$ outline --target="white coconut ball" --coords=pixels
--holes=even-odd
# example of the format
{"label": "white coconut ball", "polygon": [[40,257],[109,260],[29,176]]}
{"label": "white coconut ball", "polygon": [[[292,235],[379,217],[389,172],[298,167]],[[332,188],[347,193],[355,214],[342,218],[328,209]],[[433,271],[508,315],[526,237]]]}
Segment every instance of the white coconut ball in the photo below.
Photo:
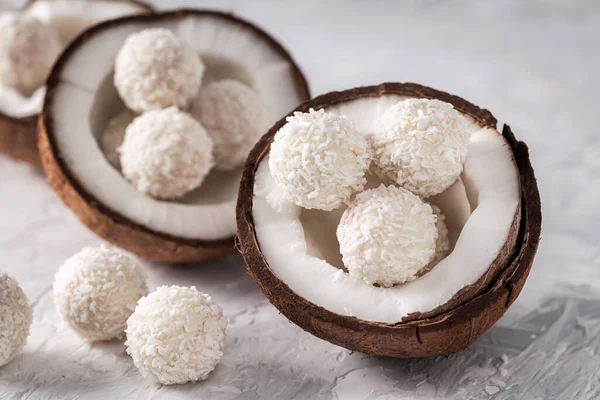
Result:
{"label": "white coconut ball", "polygon": [[57,33],[53,28],[34,18],[25,14],[11,13],[3,13],[0,17],[0,86],[13,88],[27,96],[31,95],[35,90],[43,85],[54,62],[62,50],[62,46]]}
{"label": "white coconut ball", "polygon": [[337,229],[337,236],[343,261],[350,275],[358,277],[368,283],[388,287],[415,279],[421,270],[433,259],[436,249],[436,242],[438,235],[436,224],[436,218],[430,205],[424,202],[416,195],[405,189],[393,186],[380,185],[379,187],[359,193],[344,212]]}
{"label": "white coconut ball", "polygon": [[429,271],[442,260],[447,257],[450,248],[449,237],[449,232],[447,226],[445,222],[445,217],[442,213],[439,207],[435,205],[431,205],[434,214],[437,218],[436,224],[436,228],[438,233],[435,249],[435,253],[433,259],[421,272],[421,274]]}
{"label": "white coconut ball", "polygon": [[109,120],[104,131],[101,135],[100,140],[100,147],[109,163],[119,170],[121,165],[117,149],[122,145],[125,135],[126,129],[136,116],[134,113],[129,110],[125,110],[115,116]]}
{"label": "white coconut ball", "polygon": [[100,247],[86,247],[66,261],[56,273],[54,283],[54,301],[58,314],[65,323],[83,338],[90,342],[106,340],[123,337],[127,319],[132,314],[138,300],[147,293],[146,275],[136,260],[132,257],[115,248],[104,245]]}
{"label": "white coconut ball", "polygon": [[9,276],[5,272],[0,272],[0,367],[12,361],[23,348],[26,343],[32,321],[32,310],[28,299],[15,279]]}
{"label": "white coconut ball", "polygon": [[238,81],[229,79],[212,82],[202,88],[199,94],[192,104],[190,113],[201,122],[213,140],[215,146],[214,149],[215,167],[222,170],[231,170],[243,164],[248,154],[263,133],[264,123],[263,108],[259,97],[256,92],[246,85]]}
{"label": "white coconut ball", "polygon": [[448,103],[437,100],[421,99],[406,99],[388,108],[381,117],[380,126],[372,136],[375,164],[381,173],[395,183],[408,189],[424,198],[440,193],[454,183],[462,171],[467,155],[468,134],[464,117]]}
{"label": "white coconut ball", "polygon": [[115,61],[114,82],[116,89],[128,108],[138,112],[153,110],[174,106],[185,108],[198,93],[205,67],[197,53],[190,46],[168,29],[154,28],[141,31],[128,36],[118,54]]}
{"label": "white coconut ball", "polygon": [[201,185],[207,175],[214,164],[213,157],[213,142],[201,124],[190,116],[174,107],[163,110],[149,111],[134,119],[132,123],[127,127],[125,137],[119,151],[123,174],[139,191],[161,199],[171,199],[178,198]]}
{"label": "white coconut ball", "polygon": [[293,116],[287,118],[287,122],[276,134],[270,149],[269,164],[271,174],[276,183],[280,186],[288,199],[297,205],[309,209],[333,210],[348,202],[354,193],[363,189],[366,182],[365,174],[371,162],[370,148],[367,139],[358,132],[353,122],[345,117],[321,110],[317,111],[310,109],[308,113],[295,112]]}
{"label": "white coconut ball", "polygon": [[222,358],[227,322],[219,306],[212,302],[209,296],[200,292],[194,287],[162,286],[139,301],[135,311],[127,322],[127,339],[125,343],[135,365],[144,377],[157,380],[163,384],[176,384],[204,380]]}

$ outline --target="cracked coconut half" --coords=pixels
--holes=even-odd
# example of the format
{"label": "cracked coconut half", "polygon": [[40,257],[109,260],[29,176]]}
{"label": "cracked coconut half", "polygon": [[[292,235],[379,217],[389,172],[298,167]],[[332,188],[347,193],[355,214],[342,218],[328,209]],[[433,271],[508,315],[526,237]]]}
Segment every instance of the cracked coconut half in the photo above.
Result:
{"label": "cracked coconut half", "polygon": [[89,27],[102,21],[127,15],[150,12],[153,8],[141,1],[133,0],[118,1],[114,0],[30,0],[22,10],[3,14],[0,18],[0,153],[18,161],[25,162],[37,168],[41,167],[38,153],[36,132],[38,115],[41,110],[46,87],[45,82],[53,64],[62,51],[76,36]]}
{"label": "cracked coconut half", "polygon": [[[540,199],[526,144],[517,141],[506,124],[500,132],[491,113],[460,98],[417,84],[388,83],[326,94],[305,103],[273,126],[250,153],[244,169],[237,205],[238,246],[252,275],[271,302],[287,317],[302,328],[330,342],[372,355],[399,357],[420,357],[450,354],[466,348],[497,321],[517,297],[530,270],[538,244],[541,226]],[[281,134],[304,113],[312,113],[311,109],[346,117],[371,144],[371,173],[366,172],[366,185],[353,185],[353,194],[330,207],[325,179],[336,175],[329,169],[344,156],[335,152],[346,138],[302,125],[311,136],[311,151],[290,151],[286,163],[271,164],[280,157]],[[303,178],[293,191],[281,177],[293,177],[297,172]],[[305,135],[300,130],[290,149],[304,147]],[[325,199],[309,209],[302,201],[310,195],[312,199]],[[279,174],[289,165],[297,167],[296,173]],[[335,162],[323,163],[323,157],[329,157]],[[341,182],[352,183],[355,177]]]}
{"label": "cracked coconut half", "polygon": [[[180,10],[163,13],[135,16],[109,21],[96,26],[77,38],[62,55],[50,75],[40,126],[40,150],[43,166],[52,187],[85,225],[102,238],[145,259],[172,262],[196,262],[219,258],[232,253],[236,230],[235,207],[243,160],[253,145],[272,123],[309,97],[307,84],[301,72],[285,49],[269,35],[254,25],[229,14],[203,10]],[[242,107],[249,102],[253,103],[247,110]]]}

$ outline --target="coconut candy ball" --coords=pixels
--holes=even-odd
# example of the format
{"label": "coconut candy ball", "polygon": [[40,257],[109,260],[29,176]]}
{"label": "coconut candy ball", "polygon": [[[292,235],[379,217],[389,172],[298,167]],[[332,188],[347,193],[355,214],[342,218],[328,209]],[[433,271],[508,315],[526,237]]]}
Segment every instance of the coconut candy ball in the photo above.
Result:
{"label": "coconut candy ball", "polygon": [[32,310],[28,299],[16,280],[3,272],[0,272],[0,367],[12,361],[23,348],[26,343],[32,321]]}
{"label": "coconut candy ball", "polygon": [[34,18],[25,14],[11,13],[3,13],[0,17],[0,86],[13,88],[27,96],[31,95],[36,89],[44,85],[47,76],[54,62],[62,50],[62,46],[57,33],[53,28]]}
{"label": "coconut candy ball", "polygon": [[54,283],[54,300],[57,311],[62,320],[84,339],[90,342],[106,340],[123,337],[127,319],[132,313],[138,300],[147,293],[146,275],[136,260],[132,257],[113,247],[103,245],[99,247],[86,247],[66,261],[56,273]]}
{"label": "coconut candy ball", "polygon": [[114,84],[119,94],[127,106],[134,111],[139,112],[164,108],[174,105],[184,109],[198,93],[205,67],[197,53],[190,46],[168,29],[154,28],[141,31],[128,36],[118,54],[115,61]]}
{"label": "coconut candy ball", "polygon": [[105,129],[100,138],[100,147],[109,163],[117,169],[121,168],[119,156],[117,150],[122,144],[125,134],[126,129],[136,116],[132,111],[125,110],[110,119]]}
{"label": "coconut candy ball", "polygon": [[127,339],[125,343],[127,352],[132,358],[135,365],[144,377],[154,379],[163,384],[176,384],[204,380],[222,358],[227,322],[219,306],[214,303],[208,295],[198,292],[196,287],[162,286],[139,301],[135,311],[127,321]]}
{"label": "coconut candy ball", "polygon": [[274,180],[282,189],[288,199],[297,205],[309,209],[333,210],[348,202],[354,193],[363,189],[366,182],[365,174],[371,162],[370,148],[367,139],[358,132],[353,122],[345,117],[321,110],[310,109],[308,113],[295,112],[293,116],[287,118],[287,122],[276,134],[270,150],[269,161],[270,172]]}
{"label": "coconut candy ball", "polygon": [[127,127],[125,137],[119,151],[123,174],[139,191],[161,199],[175,199],[196,188],[202,183],[214,164],[212,155],[213,149],[213,142],[202,125],[190,116],[174,107],[163,110],[149,111],[134,119],[132,123]]}
{"label": "coconut candy ball", "polygon": [[384,287],[389,287],[415,279],[420,271],[433,259],[436,249],[436,242],[438,235],[436,224],[436,218],[430,205],[422,201],[418,196],[403,188],[381,185],[379,187],[359,193],[344,212],[337,229],[337,236],[343,261],[350,275],[358,277],[370,284],[377,284]]}
{"label": "coconut candy ball", "polygon": [[431,206],[434,214],[437,218],[436,224],[436,228],[438,233],[435,249],[435,253],[433,259],[421,272],[421,274],[429,271],[442,260],[448,255],[450,247],[449,238],[449,232],[447,226],[445,222],[445,217],[442,213],[439,207],[432,205]]}
{"label": "coconut candy ball", "polygon": [[260,98],[250,87],[238,81],[229,79],[212,82],[202,88],[199,94],[192,104],[191,114],[201,122],[214,142],[214,149],[215,167],[222,170],[231,170],[241,165],[254,145],[260,138],[263,132],[264,124],[263,110]]}
{"label": "coconut candy ball", "polygon": [[462,171],[467,155],[468,136],[464,117],[450,104],[438,100],[422,99],[407,99],[392,106],[385,111],[380,120],[380,129],[376,131],[372,137],[374,152],[374,162],[380,173],[399,185],[424,198],[440,193],[453,184]]}

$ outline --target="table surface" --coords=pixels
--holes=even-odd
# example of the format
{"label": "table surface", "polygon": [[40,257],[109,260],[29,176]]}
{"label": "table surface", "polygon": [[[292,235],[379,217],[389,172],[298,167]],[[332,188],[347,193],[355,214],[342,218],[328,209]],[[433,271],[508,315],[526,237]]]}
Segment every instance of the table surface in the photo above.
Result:
{"label": "table surface", "polygon": [[52,280],[58,265],[85,245],[96,245],[100,241],[83,227],[47,186],[42,176],[26,167],[0,159],[0,268],[17,278],[34,305],[34,320],[26,349],[15,361],[0,370],[0,399],[233,399],[395,399],[422,398],[475,399],[591,399],[600,397],[600,229],[600,137],[597,126],[600,60],[600,7],[593,1],[556,1],[542,2],[501,1],[357,2],[333,1],[287,2],[213,1],[162,1],[170,8],[185,5],[225,8],[260,24],[289,48],[309,79],[314,94],[385,81],[414,81],[455,93],[491,110],[500,121],[510,123],[518,138],[528,143],[542,196],[544,222],[543,237],[533,269],[520,297],[500,322],[464,352],[444,358],[397,360],[367,357],[317,339],[291,323],[271,306],[245,271],[239,255],[210,265],[187,267],[147,264],[152,288],[160,284],[192,284],[213,296],[230,320],[224,359],[206,382],[161,388],[141,378],[120,343],[89,347],[58,321],[52,299]]}

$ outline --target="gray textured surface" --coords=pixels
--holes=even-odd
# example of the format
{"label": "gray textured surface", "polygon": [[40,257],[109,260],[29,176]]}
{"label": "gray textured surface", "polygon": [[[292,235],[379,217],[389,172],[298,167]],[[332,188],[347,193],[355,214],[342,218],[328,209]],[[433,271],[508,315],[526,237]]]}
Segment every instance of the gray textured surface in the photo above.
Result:
{"label": "gray textured surface", "polygon": [[523,292],[503,320],[465,352],[450,357],[421,360],[386,360],[355,354],[315,338],[290,323],[267,302],[244,270],[238,256],[215,265],[188,268],[148,265],[152,284],[194,284],[220,302],[230,321],[225,358],[206,383],[160,388],[141,379],[120,344],[88,347],[57,321],[51,294],[52,276],[60,263],[84,245],[99,243],[50,192],[42,177],[25,168],[0,159],[0,267],[18,279],[35,306],[33,330],[24,353],[0,371],[0,399],[234,399],[356,399],[430,399],[592,399],[600,397],[600,231],[600,138],[597,124],[600,60],[600,8],[595,1],[533,2],[511,1],[349,2],[337,1],[291,2],[239,1],[200,2],[164,1],[168,6],[217,4],[261,24],[290,48],[309,78],[314,94],[384,81],[415,81],[455,93],[491,110],[529,144],[542,195],[544,219],[543,238],[534,268]]}

